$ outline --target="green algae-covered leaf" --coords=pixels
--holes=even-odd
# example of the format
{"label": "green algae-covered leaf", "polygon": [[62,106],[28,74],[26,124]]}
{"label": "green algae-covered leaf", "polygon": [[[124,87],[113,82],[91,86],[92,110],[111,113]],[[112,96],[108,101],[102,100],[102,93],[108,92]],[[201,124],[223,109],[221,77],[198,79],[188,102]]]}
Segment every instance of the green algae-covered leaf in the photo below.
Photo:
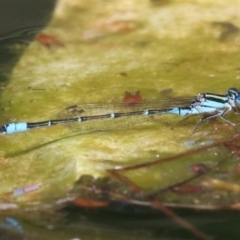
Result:
{"label": "green algae-covered leaf", "polygon": [[[209,209],[232,208],[235,204],[239,202],[239,186],[238,182],[239,174],[239,135],[229,140],[217,143],[204,147],[199,148],[174,156],[164,158],[146,163],[139,164],[116,170],[110,170],[110,172],[116,174],[121,180],[121,176],[127,177],[128,181],[138,185],[144,191],[146,195],[156,195],[163,201],[175,207],[183,205],[194,208]],[[146,176],[143,178],[139,176]]]}

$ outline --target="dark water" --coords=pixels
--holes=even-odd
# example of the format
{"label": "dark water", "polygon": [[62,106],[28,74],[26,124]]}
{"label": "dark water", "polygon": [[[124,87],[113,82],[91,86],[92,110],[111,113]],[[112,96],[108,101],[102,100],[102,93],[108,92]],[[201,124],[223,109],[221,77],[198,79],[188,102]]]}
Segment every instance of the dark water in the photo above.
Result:
{"label": "dark water", "polygon": [[[19,1],[13,0],[1,0],[0,3],[0,84],[6,84],[8,80],[12,70],[27,47],[31,42],[37,33],[42,30],[50,20],[57,1],[55,0],[36,0],[38,1],[24,0]],[[13,47],[18,44],[17,50]]]}
{"label": "dark water", "polygon": [[[151,239],[177,239],[181,240],[188,239],[200,239],[187,231],[184,230],[175,224],[169,219],[153,210],[150,211],[145,208],[138,208],[131,206],[115,206],[110,209],[100,210],[94,210],[78,209],[70,207],[61,211],[66,214],[61,223],[54,225],[49,222],[49,225],[43,226],[37,222],[22,220],[17,221],[23,230],[11,229],[4,228],[0,230],[0,239],[3,240],[9,239],[13,240],[28,239],[47,239],[90,239],[109,240],[114,238],[119,240],[124,239],[140,239],[144,240]],[[229,235],[233,239],[239,239],[239,213],[220,211],[218,212],[181,210],[176,212],[186,220],[193,224],[211,237],[210,239],[229,239]]]}

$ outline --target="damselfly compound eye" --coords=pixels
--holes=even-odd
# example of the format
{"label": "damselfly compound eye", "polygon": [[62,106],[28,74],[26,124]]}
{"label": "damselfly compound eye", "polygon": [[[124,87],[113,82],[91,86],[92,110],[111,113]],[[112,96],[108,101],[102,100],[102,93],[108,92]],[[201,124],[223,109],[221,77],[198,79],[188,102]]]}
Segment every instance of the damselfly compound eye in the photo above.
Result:
{"label": "damselfly compound eye", "polygon": [[239,101],[240,104],[240,93],[238,89],[236,88],[230,88],[227,93],[228,96],[233,100]]}

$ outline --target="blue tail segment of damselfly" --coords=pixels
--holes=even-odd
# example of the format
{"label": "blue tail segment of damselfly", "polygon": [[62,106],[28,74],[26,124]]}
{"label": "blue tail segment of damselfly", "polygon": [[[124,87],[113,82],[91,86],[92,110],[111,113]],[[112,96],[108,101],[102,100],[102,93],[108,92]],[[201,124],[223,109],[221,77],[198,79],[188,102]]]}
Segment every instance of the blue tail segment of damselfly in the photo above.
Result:
{"label": "blue tail segment of damselfly", "polygon": [[[174,114],[182,116],[202,115],[203,116],[197,123],[193,131],[194,132],[202,121],[217,117],[219,117],[223,120],[233,125],[236,125],[223,117],[224,115],[230,111],[237,112],[237,105],[240,104],[240,91],[235,88],[230,88],[226,94],[204,93],[199,93],[196,97],[191,100],[189,98],[184,101],[180,99],[174,99],[162,100],[158,102],[133,104],[131,106],[125,103],[121,103],[111,104],[112,111],[106,113],[105,109],[109,108],[110,104],[89,104],[92,108],[98,109],[96,115],[84,115],[85,110],[83,109],[79,112],[79,116],[73,117],[67,117],[62,119],[58,119],[39,122],[18,122],[6,124],[0,127],[0,134],[11,134],[28,130],[34,128],[44,127],[75,122],[80,122],[94,121],[106,119],[114,119],[133,116],[148,116],[160,114]],[[74,109],[74,105],[67,108],[69,110]]]}

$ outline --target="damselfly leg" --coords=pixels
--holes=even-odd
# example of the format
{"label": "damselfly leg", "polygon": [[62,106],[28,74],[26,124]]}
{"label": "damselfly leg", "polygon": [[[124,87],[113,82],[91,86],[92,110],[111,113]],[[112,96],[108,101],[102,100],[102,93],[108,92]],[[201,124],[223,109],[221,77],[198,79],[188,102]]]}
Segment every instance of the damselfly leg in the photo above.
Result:
{"label": "damselfly leg", "polygon": [[208,120],[219,117],[220,118],[226,122],[234,126],[236,126],[236,124],[225,118],[223,116],[230,111],[232,110],[230,108],[224,111],[225,110],[219,110],[214,113],[215,114],[209,114],[211,115],[207,114],[206,116],[206,114],[200,119],[198,121],[191,133],[192,134],[196,131],[201,122],[206,121],[204,120]]}

